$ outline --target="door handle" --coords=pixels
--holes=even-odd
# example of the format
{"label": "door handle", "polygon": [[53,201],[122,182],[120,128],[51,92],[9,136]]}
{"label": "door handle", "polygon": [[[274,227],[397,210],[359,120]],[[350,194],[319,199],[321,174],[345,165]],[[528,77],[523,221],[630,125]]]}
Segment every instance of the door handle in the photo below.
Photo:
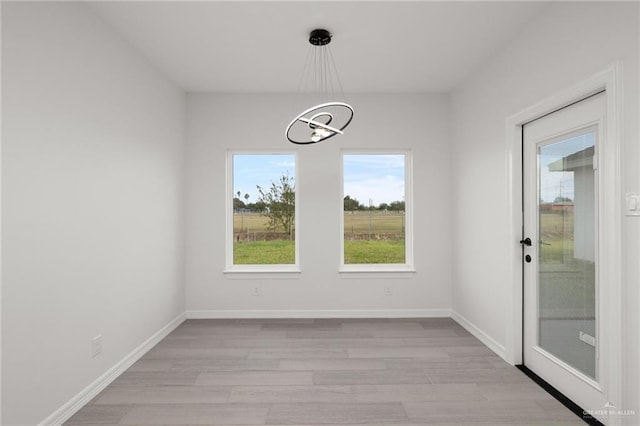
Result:
{"label": "door handle", "polygon": [[528,237],[523,240],[520,240],[520,244],[522,244],[526,246],[531,246],[532,244],[532,242],[530,238]]}

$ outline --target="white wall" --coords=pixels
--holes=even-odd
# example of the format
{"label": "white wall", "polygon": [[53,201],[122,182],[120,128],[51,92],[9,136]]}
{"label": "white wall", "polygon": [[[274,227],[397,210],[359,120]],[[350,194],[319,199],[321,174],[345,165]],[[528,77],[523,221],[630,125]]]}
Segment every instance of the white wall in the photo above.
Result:
{"label": "white wall", "polygon": [[[354,120],[344,135],[315,145],[301,146],[290,144],[284,137],[284,128],[298,112],[299,104],[291,95],[255,94],[193,94],[188,97],[187,198],[187,273],[187,313],[191,316],[253,315],[252,311],[261,311],[259,315],[303,315],[373,315],[379,310],[407,312],[411,310],[450,309],[450,203],[448,121],[448,97],[441,95],[347,95],[356,112]],[[380,279],[364,278],[346,278],[338,274],[340,238],[339,232],[341,197],[340,166],[342,149],[350,148],[412,149],[414,165],[415,257],[417,273]],[[290,278],[249,279],[225,276],[225,152],[230,149],[290,149],[298,152],[298,194],[301,275]],[[392,286],[393,296],[383,296],[383,286]],[[251,296],[254,285],[261,288],[261,296]]]}
{"label": "white wall", "polygon": [[[507,163],[505,155],[505,121],[509,116],[583,80],[604,69],[618,59],[622,61],[624,92],[622,155],[623,191],[638,192],[640,187],[638,133],[638,29],[639,15],[637,3],[567,3],[553,4],[498,55],[489,61],[452,94],[453,190],[453,272],[453,309],[501,344],[506,344],[506,322],[510,320],[511,305],[504,295],[513,284],[508,267],[510,245],[518,242],[508,240],[510,209],[507,200]],[[624,338],[626,362],[623,367],[626,397],[621,408],[640,412],[638,393],[638,358],[638,300],[640,226],[638,218],[625,217],[623,221],[623,290],[625,331]],[[628,419],[633,425],[640,419]]]}
{"label": "white wall", "polygon": [[[182,253],[182,173],[185,96],[104,25],[84,4],[78,2],[58,3],[3,3],[2,24],[2,123],[2,225],[3,229],[2,362],[2,425],[33,425],[45,419],[131,351],[185,310]],[[92,360],[90,339],[98,334],[103,334],[103,354]]]}

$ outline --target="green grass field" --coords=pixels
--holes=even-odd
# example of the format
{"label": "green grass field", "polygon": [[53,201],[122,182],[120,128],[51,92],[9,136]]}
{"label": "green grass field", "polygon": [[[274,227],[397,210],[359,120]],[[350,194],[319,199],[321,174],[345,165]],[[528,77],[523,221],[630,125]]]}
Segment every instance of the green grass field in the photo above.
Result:
{"label": "green grass field", "polygon": [[[234,264],[295,264],[295,245],[293,241],[281,240],[237,242],[234,245]],[[380,264],[387,263],[396,264],[405,262],[405,251],[404,240],[385,240],[373,241],[361,240],[359,241],[345,241],[345,264]]]}
{"label": "green grass field", "polygon": [[[344,212],[344,234],[355,237],[345,240],[345,264],[355,264],[370,263],[374,264],[387,263],[405,263],[404,219],[404,214],[396,212]],[[280,239],[263,241],[265,235],[269,233],[268,226],[268,218],[254,213],[234,214],[234,234],[241,237],[234,244],[234,264],[293,264],[295,260],[295,245],[293,241]],[[380,236],[387,236],[383,239],[379,239]],[[368,240],[370,233],[372,238]]]}
{"label": "green grass field", "polygon": [[272,240],[268,241],[234,242],[234,264],[295,264],[295,242],[287,240]]}
{"label": "green grass field", "polygon": [[563,214],[559,213],[544,213],[540,215],[540,238],[542,242],[540,246],[540,258],[543,263],[564,263],[566,259],[572,259],[574,247],[573,234],[573,226],[574,216],[572,212],[566,212]]}
{"label": "green grass field", "polygon": [[[370,228],[372,233],[385,234],[399,234],[404,232],[404,214],[396,212],[372,212],[371,216],[368,212],[345,212],[344,217],[344,228],[345,234],[368,234]],[[234,214],[234,233],[268,232],[268,218],[255,213]]]}
{"label": "green grass field", "polygon": [[405,240],[366,240],[350,241],[346,240],[344,248],[344,260],[345,264],[400,264],[405,263]]}

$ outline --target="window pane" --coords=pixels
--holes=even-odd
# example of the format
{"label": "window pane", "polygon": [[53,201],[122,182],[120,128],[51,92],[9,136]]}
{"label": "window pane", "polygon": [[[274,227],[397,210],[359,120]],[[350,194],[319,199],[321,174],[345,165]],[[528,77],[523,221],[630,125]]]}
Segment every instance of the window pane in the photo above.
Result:
{"label": "window pane", "polygon": [[295,154],[233,154],[233,260],[233,265],[295,264]]}
{"label": "window pane", "polygon": [[343,215],[344,243],[344,264],[406,264],[405,229],[405,154],[345,154],[343,158],[343,177],[344,211]]}

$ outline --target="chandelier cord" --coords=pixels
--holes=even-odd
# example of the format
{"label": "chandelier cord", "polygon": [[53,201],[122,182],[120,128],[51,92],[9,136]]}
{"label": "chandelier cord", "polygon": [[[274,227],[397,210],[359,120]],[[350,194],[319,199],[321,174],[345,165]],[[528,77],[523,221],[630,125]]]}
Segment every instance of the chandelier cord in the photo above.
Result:
{"label": "chandelier cord", "polygon": [[302,73],[300,77],[297,89],[297,93],[301,93],[306,86],[307,88],[309,81],[309,69],[311,62],[312,52],[313,46],[310,45],[308,48],[307,54],[305,62]]}
{"label": "chandelier cord", "polygon": [[335,71],[336,79],[338,83],[340,91],[341,98],[346,100],[344,93],[343,87],[340,78],[338,71],[337,73],[337,68],[335,64],[334,58],[330,47],[328,46],[327,46],[330,59],[333,66],[333,70]]}

